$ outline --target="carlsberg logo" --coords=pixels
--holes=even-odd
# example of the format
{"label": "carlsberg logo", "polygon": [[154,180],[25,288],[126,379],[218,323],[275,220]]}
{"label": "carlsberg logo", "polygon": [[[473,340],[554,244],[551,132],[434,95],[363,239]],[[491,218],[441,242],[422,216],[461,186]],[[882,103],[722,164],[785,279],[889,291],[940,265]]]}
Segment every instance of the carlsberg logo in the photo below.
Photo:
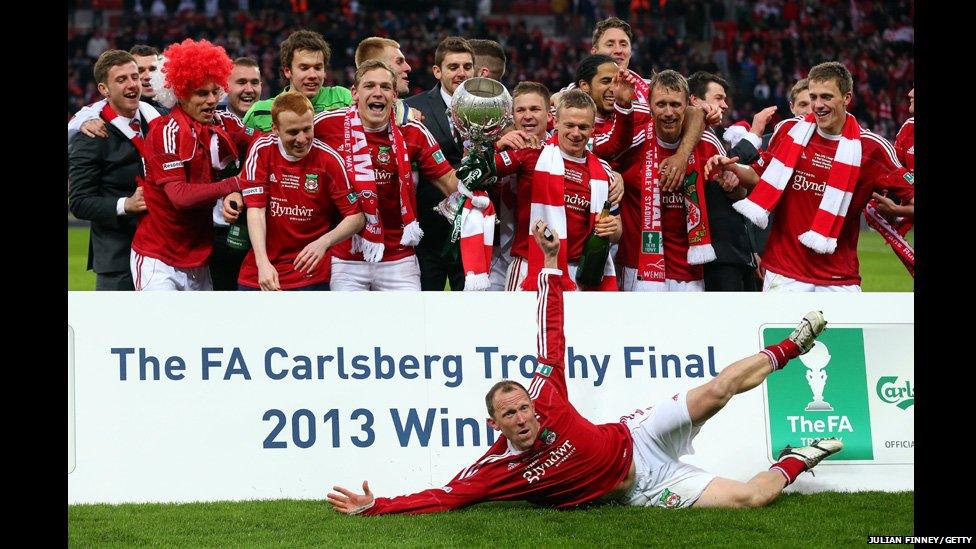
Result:
{"label": "carlsberg logo", "polygon": [[894,405],[904,410],[914,405],[914,392],[911,380],[899,378],[896,376],[882,376],[878,381],[876,385],[876,394],[883,402]]}

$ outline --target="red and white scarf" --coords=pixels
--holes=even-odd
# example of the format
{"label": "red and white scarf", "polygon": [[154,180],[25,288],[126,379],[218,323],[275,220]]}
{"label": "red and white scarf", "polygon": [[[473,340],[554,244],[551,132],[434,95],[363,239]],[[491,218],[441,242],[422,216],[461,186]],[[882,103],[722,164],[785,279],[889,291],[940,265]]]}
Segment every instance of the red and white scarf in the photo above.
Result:
{"label": "red and white scarf", "polygon": [[[799,236],[801,243],[819,253],[834,253],[860,170],[862,149],[860,139],[861,129],[854,116],[848,113],[841,134],[820,204],[810,229]],[[794,125],[772,152],[773,157],[759,182],[747,198],[736,202],[733,206],[736,210],[761,228],[766,228],[769,213],[774,209],[793,173],[801,153],[807,147],[816,127],[814,114],[810,113],[805,118]]]}
{"label": "red and white scarf", "polygon": [[[536,163],[532,183],[529,226],[521,228],[528,231],[531,239],[536,220],[542,220],[560,235],[560,248],[558,254],[558,266],[563,272],[563,288],[571,291],[576,289],[576,283],[569,275],[568,263],[567,222],[565,207],[565,163],[558,145],[558,134],[554,134],[546,143]],[[593,225],[609,194],[609,183],[606,171],[596,155],[587,150],[585,154],[587,167],[590,177],[590,207],[591,225]],[[522,284],[522,289],[532,291],[537,289],[538,273],[544,266],[544,252],[535,244],[529,246],[527,274]],[[599,287],[609,287],[615,284],[615,274],[612,258],[608,256],[604,271],[604,280]]]}
{"label": "red and white scarf", "polygon": [[[374,168],[363,125],[356,106],[347,107],[344,119],[344,136],[343,159],[348,176],[360,198],[359,202],[367,221],[363,230],[352,237],[352,252],[362,252],[366,262],[378,262],[382,260],[384,249],[383,229],[379,213],[379,206]],[[423,235],[416,217],[416,196],[411,166],[401,130],[394,122],[392,108],[388,128],[389,138],[399,181],[400,197],[400,212],[404,226],[400,244],[404,246],[416,246]]]}
{"label": "red and white scarf", "polygon": [[[635,287],[635,291],[665,291],[665,257],[662,221],[660,162],[653,119],[645,126],[645,152],[641,191],[641,223],[640,244]],[[702,152],[696,149],[693,153],[693,160],[686,169],[684,177],[692,176],[694,180],[692,189],[682,189],[689,245],[687,260],[689,264],[696,265],[715,260],[716,256],[711,240],[711,235],[705,198],[705,187]]]}
{"label": "red and white scarf", "polygon": [[465,273],[464,291],[484,291],[490,288],[489,272],[490,270],[496,217],[494,207],[486,191],[469,191],[463,184],[459,182],[459,192],[466,197],[462,207],[459,244],[462,266]]}
{"label": "red and white scarf", "polygon": [[872,200],[865,208],[865,218],[869,226],[879,232],[890,246],[912,276],[914,278],[914,252],[913,248],[902,235],[899,230],[892,226],[876,209],[876,200]]}
{"label": "red and white scarf", "polygon": [[[137,133],[130,125],[131,119],[126,119],[120,116],[112,107],[110,103],[106,101],[100,112],[100,116],[105,122],[114,126],[126,136],[137,150],[142,158],[145,159],[144,144],[144,140],[141,131]],[[149,105],[140,101],[138,107],[141,117],[146,121],[147,125],[155,119],[159,117],[159,113]]]}
{"label": "red and white scarf", "polygon": [[635,83],[634,85],[635,89],[636,101],[648,104],[650,95],[650,87],[647,81],[636,72],[629,69],[628,70],[635,78]]}

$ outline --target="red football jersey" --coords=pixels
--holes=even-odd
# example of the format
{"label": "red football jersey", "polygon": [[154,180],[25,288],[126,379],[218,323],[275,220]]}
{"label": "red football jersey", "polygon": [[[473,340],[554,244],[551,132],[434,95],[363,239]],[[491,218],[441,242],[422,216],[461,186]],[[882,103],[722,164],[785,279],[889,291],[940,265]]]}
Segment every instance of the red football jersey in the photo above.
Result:
{"label": "red football jersey", "polygon": [[909,117],[898,132],[895,141],[895,148],[898,158],[906,169],[914,174],[914,117]]}
{"label": "red football jersey", "polygon": [[[567,259],[571,264],[579,261],[586,238],[592,233],[594,226],[590,210],[590,176],[586,161],[563,154],[565,170],[565,206],[567,226]],[[528,245],[536,245],[528,231],[530,226],[532,177],[542,149],[525,148],[525,149],[503,151],[495,154],[495,163],[499,178],[513,174],[517,175],[517,215],[515,232],[511,255],[528,259]],[[598,174],[598,179],[609,179],[610,166],[607,162],[600,160],[606,174]]]}
{"label": "red football jersey", "polygon": [[633,442],[629,430],[622,422],[594,425],[581,415],[569,401],[565,377],[563,317],[563,293],[560,270],[545,269],[539,273],[538,301],[542,306],[538,320],[538,366],[528,390],[540,423],[539,438],[529,450],[519,451],[504,437],[499,438],[481,458],[462,470],[445,486],[393,498],[378,497],[362,514],[373,515],[392,513],[420,514],[455,509],[481,502],[496,500],[526,500],[536,504],[560,508],[571,507],[595,500],[617,487],[628,475],[633,459],[632,452]]}
{"label": "red football jersey", "polygon": [[[811,229],[812,221],[822,199],[830,167],[836,152],[838,140],[823,134],[817,129],[799,159],[792,177],[777,203],[770,233],[762,260],[768,270],[800,281],[818,285],[855,285],[861,282],[857,252],[861,213],[875,191],[890,190],[903,204],[913,198],[912,176],[898,161],[894,148],[887,140],[869,131],[862,129],[860,138],[862,150],[860,171],[834,253],[820,254],[804,245],[798,239],[800,235]],[[760,176],[772,158],[770,151],[776,147],[781,139],[789,139],[787,134],[796,122],[795,118],[787,121],[777,128],[768,148],[752,167]]]}
{"label": "red football jersey", "polygon": [[[382,261],[393,261],[414,255],[413,247],[403,246],[399,243],[403,232],[403,224],[400,209],[400,190],[398,168],[392,153],[392,144],[389,138],[388,129],[377,131],[365,130],[366,138],[374,168],[378,196],[379,212],[383,230],[385,248]],[[450,172],[453,168],[444,156],[436,140],[420,122],[410,121],[400,127],[410,160],[428,180],[435,180]],[[319,113],[315,118],[315,137],[323,141],[341,154],[344,143],[344,120],[346,109]],[[351,252],[351,239],[335,246],[333,252],[335,257],[345,260],[364,261],[362,253]]]}
{"label": "red football jersey", "polygon": [[[272,134],[256,141],[249,151],[242,174],[245,180],[242,191],[247,207],[265,208],[266,232],[266,247],[268,258],[277,271],[281,288],[287,290],[330,281],[330,256],[325,256],[311,273],[302,273],[295,270],[293,260],[307,245],[332,229],[337,212],[343,217],[359,213],[358,197],[348,180],[341,159],[336,152],[319,140],[314,140],[308,154],[299,160],[286,155],[278,137]],[[253,249],[248,252],[241,266],[238,283],[245,286],[259,288],[256,260]]]}
{"label": "red football jersey", "polygon": [[[171,266],[181,268],[192,268],[205,265],[212,251],[213,229],[212,212],[216,199],[224,194],[215,184],[213,197],[197,206],[177,209],[163,188],[170,183],[184,183],[192,185],[213,185],[215,169],[211,157],[211,128],[192,121],[178,106],[168,114],[157,119],[150,126],[145,142],[146,183],[143,187],[147,211],[140,221],[133,239],[132,248],[141,255],[158,259]],[[230,151],[220,150],[221,158],[226,160]]]}
{"label": "red football jersey", "polygon": [[[661,192],[662,222],[665,262],[665,277],[670,280],[683,281],[703,280],[703,265],[689,265],[687,258],[689,246],[686,213],[683,191]],[[617,259],[626,267],[636,268],[639,258],[641,238],[641,220],[643,213],[641,198],[644,164],[647,144],[641,134],[637,154],[628,153],[630,159],[622,174],[625,184],[625,192],[621,204],[621,219],[623,226],[623,234],[619,245]],[[686,173],[693,171],[696,160],[700,158],[702,164],[720,151],[721,146],[714,134],[706,131],[690,156]],[[654,138],[659,163],[674,154],[680,143],[666,144],[659,139]]]}

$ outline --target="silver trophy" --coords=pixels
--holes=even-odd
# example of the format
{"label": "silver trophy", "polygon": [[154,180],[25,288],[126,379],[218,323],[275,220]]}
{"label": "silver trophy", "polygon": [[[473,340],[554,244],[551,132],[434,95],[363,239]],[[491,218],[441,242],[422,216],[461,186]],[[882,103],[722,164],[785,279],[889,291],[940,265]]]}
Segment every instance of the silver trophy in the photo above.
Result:
{"label": "silver trophy", "polygon": [[504,127],[510,124],[513,119],[512,112],[513,100],[507,89],[498,81],[484,77],[476,77],[464,81],[455,90],[448,113],[454,125],[463,137],[475,144],[490,143],[496,141]]}

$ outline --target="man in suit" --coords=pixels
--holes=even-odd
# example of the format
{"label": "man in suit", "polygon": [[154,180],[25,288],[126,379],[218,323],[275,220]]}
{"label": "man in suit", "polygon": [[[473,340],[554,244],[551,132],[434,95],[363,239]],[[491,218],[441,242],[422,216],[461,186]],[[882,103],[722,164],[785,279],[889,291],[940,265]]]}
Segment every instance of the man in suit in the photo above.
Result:
{"label": "man in suit", "polygon": [[[737,189],[728,194],[722,184],[713,180],[706,183],[706,200],[713,237],[712,243],[716,254],[716,260],[703,264],[705,291],[761,291],[761,280],[756,277],[757,257],[750,229],[751,224],[731,207],[734,202],[742,198]],[[764,109],[755,115],[752,126],[747,129],[740,125],[733,126],[739,133],[724,129],[720,124],[705,130],[716,137],[729,152],[729,156],[738,156],[743,163],[750,163],[758,159],[762,133],[770,119],[777,110],[775,106]],[[719,75],[699,70],[689,77],[690,99],[693,105],[709,104],[719,109],[723,116],[728,111],[727,94],[730,87],[727,81]],[[734,134],[738,138],[735,143],[729,142]]]}
{"label": "man in suit", "polygon": [[129,261],[131,243],[139,217],[147,210],[142,191],[136,180],[144,174],[140,149],[148,121],[156,114],[141,107],[139,70],[132,55],[120,50],[110,50],[101,54],[94,67],[94,76],[99,90],[107,101],[99,115],[105,122],[107,138],[92,137],[79,132],[69,141],[69,209],[77,218],[91,221],[87,268],[96,272],[96,290],[134,290]]}
{"label": "man in suit", "polygon": [[[423,123],[439,144],[441,150],[448,161],[455,169],[459,166],[463,152],[463,141],[446,114],[454,92],[461,83],[474,75],[474,51],[465,39],[458,37],[447,37],[437,47],[432,70],[434,77],[440,81],[432,89],[406,99],[406,105],[423,112]],[[444,289],[445,281],[449,279],[451,290],[463,290],[464,275],[459,258],[445,257],[442,252],[450,237],[451,223],[433,209],[444,197],[442,191],[430,181],[420,176],[417,188],[417,203],[419,223],[424,235],[415,250],[420,265],[422,290],[440,291]]]}

